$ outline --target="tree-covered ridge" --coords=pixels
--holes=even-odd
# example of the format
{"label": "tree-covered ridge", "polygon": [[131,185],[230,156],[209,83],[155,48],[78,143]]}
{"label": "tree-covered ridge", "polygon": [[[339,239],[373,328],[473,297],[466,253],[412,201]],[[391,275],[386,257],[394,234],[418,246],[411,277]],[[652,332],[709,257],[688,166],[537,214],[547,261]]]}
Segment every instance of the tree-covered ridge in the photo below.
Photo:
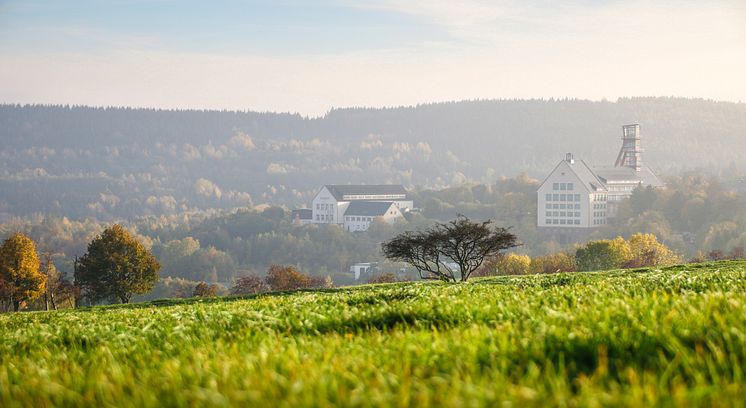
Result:
{"label": "tree-covered ridge", "polygon": [[[348,233],[334,226],[322,225],[294,226],[288,210],[280,207],[245,208],[142,217],[128,221],[126,225],[144,245],[150,248],[163,267],[161,275],[174,289],[156,287],[154,297],[169,297],[182,292],[191,294],[193,287],[184,292],[180,280],[218,282],[229,288],[233,279],[251,274],[262,275],[271,264],[292,265],[312,277],[331,277],[336,284],[353,284],[348,268],[356,262],[379,262],[380,273],[399,271],[401,266],[387,263],[379,244],[402,232],[428,228],[435,222],[449,221],[462,214],[474,220],[493,220],[496,225],[508,227],[523,244],[518,250],[530,256],[538,272],[567,270],[564,259],[536,258],[548,254],[575,253],[575,248],[561,245],[540,234],[536,227],[536,191],[539,181],[526,176],[502,178],[495,183],[466,185],[437,190],[415,190],[412,198],[422,206],[422,212],[409,214],[406,223],[389,224],[374,221],[369,232]],[[628,239],[636,233],[654,233],[657,239],[685,260],[711,258],[742,258],[746,244],[746,195],[729,190],[716,180],[694,174],[666,179],[668,185],[662,190],[641,189],[634,192],[630,200],[623,202],[619,210],[620,217],[610,224],[596,230],[589,238],[594,240],[611,239],[621,236]],[[79,221],[53,216],[35,216],[0,224],[0,240],[17,231],[23,231],[37,242],[40,252],[54,253],[54,263],[68,278],[72,276],[74,256],[83,256],[89,244],[108,224],[91,219]]]}
{"label": "tree-covered ridge", "polygon": [[541,180],[568,150],[591,163],[611,164],[619,147],[620,125],[633,122],[641,123],[646,162],[661,173],[673,173],[683,168],[701,168],[735,177],[744,170],[739,153],[746,149],[746,104],[675,98],[632,98],[609,103],[578,100],[512,100],[455,102],[386,109],[339,109],[317,119],[287,114],[217,111],[171,111],[147,109],[1,105],[0,110],[0,217],[46,213],[77,219],[88,216],[109,220],[144,215],[173,214],[188,210],[245,206],[266,203],[291,207],[307,204],[320,185],[331,183],[400,183],[409,187],[440,188],[468,181],[491,182],[498,176],[525,172]]}

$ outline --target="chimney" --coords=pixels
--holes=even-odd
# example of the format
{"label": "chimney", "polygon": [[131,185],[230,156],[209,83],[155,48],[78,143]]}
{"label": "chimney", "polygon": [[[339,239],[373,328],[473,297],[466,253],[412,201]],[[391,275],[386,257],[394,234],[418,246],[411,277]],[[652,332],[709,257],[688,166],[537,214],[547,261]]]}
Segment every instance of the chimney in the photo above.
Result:
{"label": "chimney", "polygon": [[566,156],[565,161],[571,164],[574,164],[575,162],[574,158],[572,153],[566,153]]}

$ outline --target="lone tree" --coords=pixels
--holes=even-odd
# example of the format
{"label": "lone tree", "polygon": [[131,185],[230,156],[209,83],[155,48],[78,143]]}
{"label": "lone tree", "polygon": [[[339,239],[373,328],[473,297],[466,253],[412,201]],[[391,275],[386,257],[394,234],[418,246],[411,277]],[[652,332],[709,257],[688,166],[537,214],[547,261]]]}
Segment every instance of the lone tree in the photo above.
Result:
{"label": "lone tree", "polygon": [[88,299],[94,302],[106,299],[129,303],[133,294],[141,294],[149,292],[158,280],[159,276],[160,265],[152,254],[126,230],[118,223],[105,230],[88,245],[88,252],[78,260],[76,271],[76,284]]}
{"label": "lone tree", "polygon": [[216,297],[217,295],[218,288],[217,284],[209,284],[205,282],[199,282],[195,287],[193,293],[193,297]]}
{"label": "lone tree", "polygon": [[18,311],[23,302],[34,300],[40,297],[45,291],[46,278],[40,271],[40,263],[34,241],[26,235],[19,233],[15,233],[5,240],[0,248],[0,298],[11,305],[14,311]]}
{"label": "lone tree", "polygon": [[[391,260],[406,262],[416,268],[422,279],[438,279],[449,282],[466,281],[471,275],[488,258],[496,255],[502,250],[518,246],[517,237],[505,228],[495,227],[490,219],[484,222],[473,222],[463,215],[459,215],[455,220],[447,223],[436,223],[431,229],[416,232],[410,231],[398,235],[381,245],[384,255]],[[457,266],[448,266],[452,263]]]}

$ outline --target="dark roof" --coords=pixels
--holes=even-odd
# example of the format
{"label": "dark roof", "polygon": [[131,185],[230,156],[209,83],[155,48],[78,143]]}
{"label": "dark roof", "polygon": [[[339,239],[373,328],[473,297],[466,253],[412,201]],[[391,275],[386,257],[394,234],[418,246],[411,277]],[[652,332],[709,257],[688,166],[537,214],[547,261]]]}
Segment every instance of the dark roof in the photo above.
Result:
{"label": "dark roof", "polygon": [[632,168],[628,167],[615,167],[606,166],[602,167],[594,167],[593,170],[598,177],[600,177],[604,183],[641,183],[644,185],[650,185],[656,187],[662,186],[663,184],[657,176],[646,166],[642,166],[640,171],[636,171]]}
{"label": "dark roof", "polygon": [[389,201],[352,201],[345,212],[345,216],[382,216],[386,214],[393,205],[393,202]]}
{"label": "dark roof", "polygon": [[302,220],[307,219],[312,219],[312,209],[308,209],[304,208],[305,209],[298,209],[292,210],[292,216],[291,214],[292,219],[298,218]]}
{"label": "dark roof", "polygon": [[344,196],[357,195],[403,195],[407,198],[407,190],[401,185],[326,185],[325,187],[329,190],[336,200],[341,201],[343,200]]}

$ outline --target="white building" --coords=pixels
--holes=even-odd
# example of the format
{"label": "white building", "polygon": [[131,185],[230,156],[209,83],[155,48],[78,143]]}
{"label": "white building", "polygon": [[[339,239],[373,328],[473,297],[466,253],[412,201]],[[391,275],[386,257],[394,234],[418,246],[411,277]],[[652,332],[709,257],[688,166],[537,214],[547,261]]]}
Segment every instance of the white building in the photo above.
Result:
{"label": "white building", "polygon": [[350,273],[354,276],[354,280],[359,280],[364,277],[372,275],[372,273],[375,269],[378,263],[357,263],[350,266]]}
{"label": "white building", "polygon": [[[373,218],[381,216],[388,222],[393,222],[404,213],[410,211],[413,207],[413,202],[402,185],[324,185],[312,200],[312,223],[319,223],[336,224],[350,230],[366,230]],[[352,203],[357,204],[352,207],[357,214],[346,214]],[[372,219],[365,222],[358,221],[358,217],[368,217]],[[360,212],[376,212],[378,215],[364,215]],[[381,203],[376,205],[364,206],[359,203]],[[354,221],[350,218],[344,216],[354,217]],[[395,209],[388,209],[391,205]],[[389,206],[382,204],[387,202]]]}
{"label": "white building", "polygon": [[359,231],[367,231],[372,221],[377,218],[390,224],[392,224],[398,220],[403,218],[403,215],[397,206],[392,202],[360,201],[354,201],[350,203],[345,212],[343,225],[345,230],[350,232]]}
{"label": "white building", "polygon": [[590,167],[584,161],[575,159],[569,152],[563,161],[559,162],[555,168],[539,187],[537,202],[537,226],[545,232],[560,235],[560,241],[572,240],[573,235],[563,233],[576,231],[582,232],[606,224],[609,218],[614,216],[617,203],[631,195],[633,190],[639,186],[648,186],[659,187],[664,185],[653,172],[642,163],[640,141],[639,124],[623,126],[623,145],[614,167]]}

